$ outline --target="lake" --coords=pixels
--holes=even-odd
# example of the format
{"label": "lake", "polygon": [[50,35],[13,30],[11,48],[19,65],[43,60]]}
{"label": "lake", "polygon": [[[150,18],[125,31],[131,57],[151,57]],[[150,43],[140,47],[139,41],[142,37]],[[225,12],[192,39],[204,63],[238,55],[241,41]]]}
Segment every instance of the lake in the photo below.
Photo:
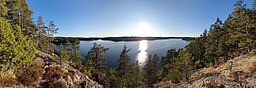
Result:
{"label": "lake", "polygon": [[177,49],[185,47],[189,42],[181,39],[162,39],[160,40],[148,40],[132,41],[128,41],[116,42],[103,40],[89,41],[80,41],[80,51],[82,56],[85,56],[91,48],[94,42],[96,42],[99,44],[100,44],[106,48],[110,48],[109,49],[104,55],[105,58],[107,62],[107,66],[112,67],[116,67],[118,63],[117,62],[119,58],[121,51],[123,50],[124,44],[126,45],[128,49],[131,48],[131,49],[128,54],[130,56],[131,60],[131,62],[135,62],[137,59],[142,67],[145,61],[146,61],[147,55],[148,54],[152,54],[150,55],[156,54],[160,57],[159,60],[160,61],[162,56],[165,56],[168,49],[175,48]]}

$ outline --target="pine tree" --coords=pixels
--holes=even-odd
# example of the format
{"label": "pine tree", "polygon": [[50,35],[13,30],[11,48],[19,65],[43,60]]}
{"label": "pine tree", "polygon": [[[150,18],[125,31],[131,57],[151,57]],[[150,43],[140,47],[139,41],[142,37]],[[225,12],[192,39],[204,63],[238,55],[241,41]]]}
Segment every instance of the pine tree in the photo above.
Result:
{"label": "pine tree", "polygon": [[252,9],[255,10],[256,10],[256,0],[254,0],[252,5]]}
{"label": "pine tree", "polygon": [[149,55],[146,61],[146,63],[143,69],[144,73],[145,71],[144,77],[144,81],[149,87],[153,87],[153,84],[157,82],[157,77],[158,79],[157,74],[157,62],[159,57],[156,55],[153,56],[153,57],[150,55]]}
{"label": "pine tree", "polygon": [[79,47],[80,41],[77,39],[75,39],[73,45],[72,43],[73,49],[73,56],[71,57],[75,58],[72,60],[77,63],[82,64],[81,61],[82,57],[81,59],[80,50],[80,45]]}
{"label": "pine tree", "polygon": [[47,44],[46,37],[46,27],[44,22],[43,21],[42,17],[40,16],[39,15],[37,22],[37,29],[36,36],[36,40],[35,40],[37,48],[42,51],[44,52],[48,51],[46,49],[46,42]]}
{"label": "pine tree", "polygon": [[133,83],[133,87],[137,88],[139,86],[140,76],[139,78],[140,71],[139,62],[137,59],[136,61],[133,65],[133,70],[132,71],[133,75],[130,77],[133,77],[134,80],[132,81]]}
{"label": "pine tree", "polygon": [[63,44],[60,44],[60,48],[59,52],[60,56],[60,65],[63,61],[64,60],[68,60],[70,57],[69,53],[68,52],[68,51]]}
{"label": "pine tree", "polygon": [[89,50],[91,51],[88,51],[88,54],[86,58],[87,59],[86,64],[86,65],[88,68],[92,68],[91,70],[93,79],[98,82],[102,84],[104,84],[105,77],[104,75],[106,71],[105,72],[106,68],[106,61],[104,57],[103,58],[103,54],[109,49],[107,48],[106,48],[100,45],[101,44],[93,43],[93,47]]}
{"label": "pine tree", "polygon": [[222,55],[221,45],[219,44],[221,44],[220,40],[221,36],[223,36],[222,32],[221,34],[222,29],[222,25],[223,25],[220,19],[218,17],[216,21],[214,24],[212,24],[208,33],[208,36],[206,44],[206,51],[205,55],[208,62],[216,64],[215,63],[216,60],[218,63],[218,58],[221,54]]}
{"label": "pine tree", "polygon": [[183,77],[186,79],[184,80],[188,82],[190,75],[190,71],[194,70],[193,69],[193,68],[192,64],[191,59],[193,59],[193,58],[190,53],[184,50],[180,50],[179,53],[179,55],[180,59],[179,57],[178,62],[181,62],[179,64],[181,71],[182,77]]}
{"label": "pine tree", "polygon": [[46,53],[53,53],[54,49],[55,49],[55,45],[52,43],[54,40],[53,34],[56,34],[58,30],[58,28],[56,28],[56,24],[55,26],[54,21],[50,21],[49,25],[46,30],[46,37],[47,35],[46,40],[46,44],[45,49],[46,47]]}
{"label": "pine tree", "polygon": [[171,67],[172,67],[174,63],[172,62],[175,61],[177,59],[178,55],[178,53],[174,47],[173,49],[169,49],[167,52],[166,56],[164,57],[162,57],[161,63],[162,69],[161,69],[163,73],[162,74],[162,78],[166,76],[168,74],[170,74],[168,72]]}
{"label": "pine tree", "polygon": [[119,57],[118,62],[117,71],[119,76],[122,80],[123,81],[121,86],[124,87],[126,86],[126,84],[128,77],[128,71],[132,69],[129,68],[131,68],[129,64],[130,58],[128,54],[128,52],[132,49],[128,49],[127,51],[127,47],[125,44],[124,47],[120,55],[120,59]]}

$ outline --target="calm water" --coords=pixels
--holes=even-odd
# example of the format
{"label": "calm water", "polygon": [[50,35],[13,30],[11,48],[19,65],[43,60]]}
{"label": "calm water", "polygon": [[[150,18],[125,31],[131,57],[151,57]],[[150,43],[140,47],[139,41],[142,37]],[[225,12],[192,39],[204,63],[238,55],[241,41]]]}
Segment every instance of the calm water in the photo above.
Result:
{"label": "calm water", "polygon": [[[173,48],[177,48],[175,49],[182,48],[190,42],[179,39],[166,39],[162,40],[156,40],[150,41],[146,40],[136,41],[120,42],[106,41],[101,40],[93,41],[80,41],[80,45],[81,53],[83,56],[87,55],[88,52],[91,48],[94,42],[96,42],[99,44],[100,44],[106,48],[110,48],[109,49],[104,55],[105,59],[106,57],[107,65],[110,67],[116,67],[117,65],[117,61],[119,58],[119,56],[125,43],[128,48],[132,48],[131,49],[128,54],[131,58],[131,62],[135,62],[137,59],[142,67],[144,62],[145,62],[147,55],[148,54],[156,54],[161,57],[161,56],[165,56],[168,49]],[[159,59],[161,59],[160,57]]]}

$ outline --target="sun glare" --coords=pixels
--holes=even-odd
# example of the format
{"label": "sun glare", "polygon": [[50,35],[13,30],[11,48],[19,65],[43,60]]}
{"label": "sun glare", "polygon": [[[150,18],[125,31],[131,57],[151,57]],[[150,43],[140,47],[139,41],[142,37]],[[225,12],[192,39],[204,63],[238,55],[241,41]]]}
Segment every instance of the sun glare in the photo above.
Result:
{"label": "sun glare", "polygon": [[149,36],[150,34],[150,25],[149,24],[145,22],[142,22],[138,24],[137,27],[137,32],[138,34],[136,35],[141,36]]}

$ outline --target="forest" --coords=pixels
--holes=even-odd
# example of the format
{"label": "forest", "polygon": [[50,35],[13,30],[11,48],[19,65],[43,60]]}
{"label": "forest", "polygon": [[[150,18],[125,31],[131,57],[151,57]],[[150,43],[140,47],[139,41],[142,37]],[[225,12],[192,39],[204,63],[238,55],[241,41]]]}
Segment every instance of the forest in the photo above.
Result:
{"label": "forest", "polygon": [[[139,68],[139,64],[138,61],[131,63],[129,63],[131,59],[128,53],[131,49],[128,46],[124,45],[123,49],[120,53],[120,57],[118,59],[118,66],[114,68],[107,67],[105,58],[103,56],[105,52],[108,52],[108,48],[101,45],[95,42],[86,56],[81,56],[79,44],[81,42],[77,39],[71,42],[67,39],[64,44],[60,44],[60,49],[57,49],[55,44],[56,40],[53,35],[58,33],[58,29],[54,22],[51,20],[47,26],[40,15],[35,23],[31,20],[33,14],[25,0],[2,0],[0,3],[0,85],[15,85],[19,83],[23,85],[30,85],[39,80],[39,77],[42,67],[31,63],[37,58],[36,51],[38,50],[51,55],[55,54],[59,57],[60,65],[64,62],[66,62],[71,66],[77,69],[90,78],[107,88],[123,88],[127,87],[131,88],[142,87],[153,87],[153,84],[170,79],[174,83],[189,82],[189,76],[196,71],[203,68],[216,66],[222,64],[235,57],[246,54],[256,54],[256,0],[254,0],[252,7],[248,8],[243,2],[243,0],[238,0],[234,5],[233,11],[229,14],[228,18],[223,20],[216,18],[216,21],[198,37],[190,42],[188,45],[183,48],[177,49],[169,49],[164,57],[160,57],[157,55],[148,55],[144,68]],[[46,86],[48,86],[49,87],[59,87],[50,83]],[[157,67],[157,62],[161,62],[161,68]],[[57,79],[52,79],[49,83]]]}

